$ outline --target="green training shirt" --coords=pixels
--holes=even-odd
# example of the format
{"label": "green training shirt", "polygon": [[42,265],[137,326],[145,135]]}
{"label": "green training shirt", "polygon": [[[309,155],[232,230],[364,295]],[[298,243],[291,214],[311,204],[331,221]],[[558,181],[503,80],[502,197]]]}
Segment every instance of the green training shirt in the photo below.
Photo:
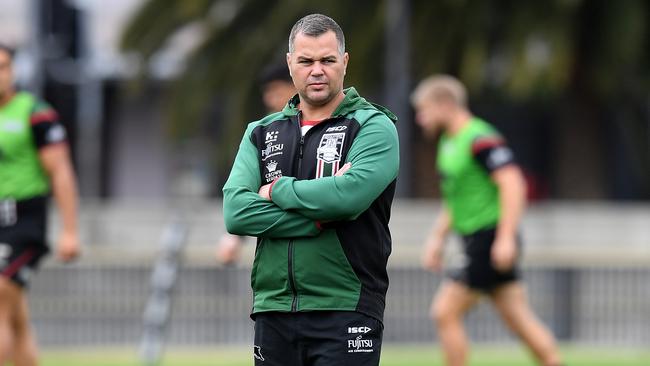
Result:
{"label": "green training shirt", "polygon": [[58,118],[54,110],[47,104],[38,100],[30,94],[25,92],[20,92],[15,94],[11,100],[0,108],[0,199],[12,198],[20,200],[48,194],[50,189],[48,177],[41,164],[38,153],[39,149],[52,144],[64,142],[66,135],[65,130],[58,122]]}
{"label": "green training shirt", "polygon": [[437,168],[442,179],[441,188],[445,204],[450,214],[453,229],[463,236],[482,229],[493,227],[497,224],[500,216],[499,192],[490,175],[494,170],[514,162],[513,154],[501,136],[490,124],[476,117],[472,117],[466,126],[454,135],[443,134],[438,147]]}

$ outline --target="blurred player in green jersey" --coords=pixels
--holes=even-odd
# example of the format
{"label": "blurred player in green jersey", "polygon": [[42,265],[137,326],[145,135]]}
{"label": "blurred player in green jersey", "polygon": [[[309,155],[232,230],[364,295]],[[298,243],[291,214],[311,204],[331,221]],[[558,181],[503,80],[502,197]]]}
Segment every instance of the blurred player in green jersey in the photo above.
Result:
{"label": "blurred player in green jersey", "polygon": [[57,203],[62,220],[62,229],[56,248],[56,256],[63,261],[73,260],[79,252],[76,216],[77,212],[77,191],[64,128],[59,122],[56,112],[48,105],[29,93],[14,90],[13,65],[13,49],[0,45],[0,366],[10,361],[17,366],[32,366],[37,364],[37,354],[35,342],[30,328],[27,303],[24,289],[42,257],[49,251],[46,241],[47,198],[52,193]]}
{"label": "blurred player in green jersey", "polygon": [[443,250],[448,232],[452,230],[462,237],[466,261],[459,270],[449,274],[449,279],[443,282],[433,301],[431,314],[436,323],[447,366],[459,366],[466,364],[468,344],[463,327],[463,316],[476,304],[482,294],[490,299],[505,323],[530,349],[538,361],[545,366],[560,366],[560,357],[553,336],[537,318],[530,307],[525,289],[520,280],[518,262],[520,251],[518,228],[525,205],[525,182],[511,150],[502,136],[487,122],[471,114],[467,107],[465,87],[455,78],[444,75],[435,75],[421,81],[412,95],[412,103],[416,111],[416,121],[425,133],[434,134],[442,131],[437,154],[437,168],[441,177],[443,208],[426,241],[423,262],[425,269],[439,271],[442,267]]}

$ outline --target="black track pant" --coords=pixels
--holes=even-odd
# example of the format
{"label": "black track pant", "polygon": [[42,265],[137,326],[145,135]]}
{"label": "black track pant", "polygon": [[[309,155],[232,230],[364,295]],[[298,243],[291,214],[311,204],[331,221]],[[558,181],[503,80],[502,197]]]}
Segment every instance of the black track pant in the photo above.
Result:
{"label": "black track pant", "polygon": [[383,329],[382,323],[376,319],[357,312],[327,311],[314,311],[312,312],[286,313],[275,312],[261,313],[255,314],[255,333],[254,356],[256,366],[379,366]]}

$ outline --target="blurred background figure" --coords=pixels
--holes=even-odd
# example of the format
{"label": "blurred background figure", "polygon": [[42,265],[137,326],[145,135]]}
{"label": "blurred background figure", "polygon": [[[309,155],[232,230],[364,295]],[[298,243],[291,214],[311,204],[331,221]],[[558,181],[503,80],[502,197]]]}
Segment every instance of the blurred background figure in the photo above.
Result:
{"label": "blurred background figure", "polygon": [[67,262],[76,258],[79,253],[79,244],[77,222],[77,191],[64,128],[59,122],[56,112],[47,104],[30,93],[14,90],[13,49],[0,44],[0,366],[10,361],[17,366],[31,366],[37,364],[36,342],[31,330],[25,289],[43,256],[49,251],[46,241],[47,203],[50,191],[55,198],[63,224],[55,252],[60,260]]}
{"label": "blurred background figure", "polygon": [[[262,72],[259,77],[259,83],[264,105],[268,114],[277,112],[282,110],[290,98],[296,94],[296,90],[288,70],[286,63],[278,63],[267,66]],[[241,246],[245,239],[245,237],[224,233],[217,246],[216,256],[219,261],[224,264],[230,264],[234,263],[239,259],[241,252]]]}
{"label": "blurred background figure", "polygon": [[462,236],[465,258],[463,267],[450,275],[450,279],[443,282],[438,290],[431,308],[431,315],[439,329],[439,337],[448,366],[464,366],[467,362],[467,337],[464,330],[465,314],[474,307],[482,294],[487,295],[508,327],[525,342],[542,366],[560,366],[559,354],[553,336],[539,321],[530,308],[525,290],[521,282],[518,262],[520,247],[518,231],[525,204],[525,182],[511,150],[502,136],[488,123],[472,114],[467,108],[467,91],[457,79],[447,75],[435,75],[422,80],[412,94],[412,102],[416,112],[416,122],[426,134],[442,133],[439,143],[436,166],[442,181],[443,208],[427,239],[422,260],[426,269],[437,271],[441,270],[444,245],[451,230]]}
{"label": "blurred background figure", "polygon": [[290,98],[294,96],[297,92],[292,80],[286,63],[276,63],[269,66],[262,70],[259,78],[259,82],[264,106],[268,114],[281,111],[286,105]]}

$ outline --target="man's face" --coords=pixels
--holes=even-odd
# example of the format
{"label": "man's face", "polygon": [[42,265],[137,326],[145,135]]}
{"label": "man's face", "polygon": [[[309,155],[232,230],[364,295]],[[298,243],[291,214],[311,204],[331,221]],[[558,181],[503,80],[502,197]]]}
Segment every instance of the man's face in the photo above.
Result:
{"label": "man's face", "polygon": [[448,102],[438,100],[434,100],[430,98],[424,98],[416,102],[414,106],[416,114],[415,119],[416,123],[429,135],[433,135],[438,132],[441,128],[445,128],[449,121],[449,109],[450,107]]}
{"label": "man's face", "polygon": [[280,80],[275,80],[265,84],[262,90],[263,103],[269,113],[281,111],[289,99],[296,94],[296,90],[294,86],[290,81]]}
{"label": "man's face", "polygon": [[13,74],[12,61],[11,57],[8,52],[0,49],[0,99],[3,99],[13,91]]}
{"label": "man's face", "polygon": [[294,40],[294,48],[293,53],[287,53],[287,60],[294,84],[301,98],[301,102],[314,106],[323,106],[332,100],[342,91],[345,72],[349,56],[345,53],[340,55],[336,38],[334,31],[329,31],[316,37],[312,37],[301,33],[297,34]]}

